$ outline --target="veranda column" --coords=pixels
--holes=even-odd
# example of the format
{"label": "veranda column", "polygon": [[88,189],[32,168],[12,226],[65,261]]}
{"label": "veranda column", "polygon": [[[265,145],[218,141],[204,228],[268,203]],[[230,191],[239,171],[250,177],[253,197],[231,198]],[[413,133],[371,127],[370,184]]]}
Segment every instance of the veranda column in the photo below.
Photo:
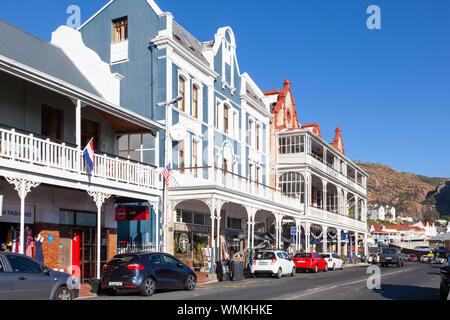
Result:
{"label": "veranda column", "polygon": [[322,208],[325,210],[327,210],[327,182],[324,180],[322,180],[323,195],[322,196],[323,200],[322,198]]}
{"label": "veranda column", "polygon": [[355,234],[355,246],[354,250],[355,254],[355,260],[358,255],[358,239],[359,235],[356,231]]}
{"label": "veranda column", "polygon": [[221,218],[220,214],[219,214],[216,219],[217,221],[217,259],[219,262],[221,258],[220,247],[220,228]]}
{"label": "veranda column", "polygon": [[367,256],[368,254],[368,248],[367,237],[367,233],[364,233],[364,255]]}
{"label": "veranda column", "polygon": [[305,226],[305,241],[306,251],[310,251],[310,224],[308,221]]}
{"label": "veranda column", "polygon": [[95,203],[96,203],[97,209],[97,279],[100,280],[101,276],[101,210],[102,206],[107,199],[111,197],[111,195],[110,194],[106,194],[101,192],[87,191],[89,195],[93,198]]}
{"label": "veranda column", "polygon": [[348,216],[349,212],[348,211],[348,193],[345,189],[344,191],[344,195],[343,204],[344,213],[343,214],[344,216]]}
{"label": "veranda column", "polygon": [[345,242],[344,243],[344,255],[348,257],[348,234],[348,230],[344,230],[344,234],[346,234],[347,236],[347,238]]}
{"label": "veranda column", "polygon": [[30,181],[23,179],[17,179],[13,178],[5,177],[9,183],[14,185],[15,189],[18,193],[21,202],[20,211],[20,228],[19,249],[19,253],[24,255],[25,249],[25,240],[24,242],[25,234],[25,199],[27,195],[31,190],[32,187],[37,188],[40,184],[40,182],[36,182]]}
{"label": "veranda column", "polygon": [[211,216],[211,229],[212,227],[211,236],[211,263],[210,274],[214,274],[215,254],[214,255],[215,247],[215,237],[214,233],[215,219],[215,213],[216,212],[212,211]]}
{"label": "veranda column", "polygon": [[341,244],[341,234],[342,230],[338,229],[337,230],[337,255],[340,256],[341,256],[342,251]]}
{"label": "veranda column", "polygon": [[357,195],[355,193],[354,204],[354,218],[355,220],[359,220],[358,205],[358,203],[359,199]]}
{"label": "veranda column", "polygon": [[323,241],[323,248],[322,246],[323,253],[327,253],[328,237],[328,227],[323,225],[322,227]]}
{"label": "veranda column", "polygon": [[301,231],[300,225],[300,221],[296,219],[295,221],[296,225],[296,229],[295,242],[295,250],[296,252],[299,251],[300,243],[299,244],[299,239],[301,239],[300,233]]}

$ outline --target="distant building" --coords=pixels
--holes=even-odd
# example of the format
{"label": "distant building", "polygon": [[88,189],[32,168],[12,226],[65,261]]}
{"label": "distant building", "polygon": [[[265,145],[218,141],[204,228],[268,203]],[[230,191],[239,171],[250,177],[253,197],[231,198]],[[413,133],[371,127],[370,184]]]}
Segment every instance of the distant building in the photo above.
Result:
{"label": "distant building", "polygon": [[412,223],[414,222],[414,219],[410,217],[404,217],[401,216],[397,217],[397,219],[403,222],[407,222]]}
{"label": "distant building", "polygon": [[370,219],[376,220],[389,221],[391,222],[396,220],[396,211],[395,207],[385,206],[387,207],[381,206],[375,205],[375,206],[368,210],[368,215]]}
{"label": "distant building", "polygon": [[421,221],[419,221],[419,222],[413,225],[413,226],[421,228],[425,230],[425,237],[427,238],[436,237],[438,233],[435,224],[432,222],[424,223]]}

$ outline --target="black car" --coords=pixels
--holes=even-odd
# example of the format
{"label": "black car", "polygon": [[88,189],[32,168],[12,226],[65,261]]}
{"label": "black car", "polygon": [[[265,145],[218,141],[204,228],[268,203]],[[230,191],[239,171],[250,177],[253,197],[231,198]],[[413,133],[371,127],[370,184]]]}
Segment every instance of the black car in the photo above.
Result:
{"label": "black car", "polygon": [[189,267],[171,255],[164,253],[140,253],[136,254],[125,254],[117,255],[103,267],[103,272],[101,282],[101,291],[108,295],[114,295],[120,292],[139,293],[144,296],[151,296],[158,289],[183,289],[191,291],[195,289],[197,280],[195,272]]}
{"label": "black car", "polygon": [[46,266],[31,258],[25,255],[13,253],[0,252],[0,300],[71,300],[77,298],[79,292],[75,278],[68,274],[52,270]]}
{"label": "black car", "polygon": [[441,266],[440,272],[441,276],[440,291],[440,296],[442,301],[446,301],[448,299],[450,284],[450,263],[446,262],[448,263],[442,267]]}

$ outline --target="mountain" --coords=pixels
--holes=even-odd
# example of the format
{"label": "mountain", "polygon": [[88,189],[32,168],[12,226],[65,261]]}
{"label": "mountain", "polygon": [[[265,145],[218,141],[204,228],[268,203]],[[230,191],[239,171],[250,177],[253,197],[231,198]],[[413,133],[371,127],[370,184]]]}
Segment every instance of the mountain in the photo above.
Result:
{"label": "mountain", "polygon": [[399,172],[388,166],[380,164],[362,162],[356,161],[355,163],[368,173],[369,177],[367,181],[368,191],[369,205],[387,205],[394,206],[398,215],[409,216],[415,218],[439,218],[439,216],[450,215],[450,178],[435,178],[409,173]]}

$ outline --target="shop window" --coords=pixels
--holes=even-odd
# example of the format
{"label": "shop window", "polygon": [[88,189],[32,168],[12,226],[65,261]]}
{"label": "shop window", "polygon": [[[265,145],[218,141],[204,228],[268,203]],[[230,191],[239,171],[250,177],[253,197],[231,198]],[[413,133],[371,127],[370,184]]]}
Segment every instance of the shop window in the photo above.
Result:
{"label": "shop window", "polygon": [[91,227],[95,227],[96,225],[96,221],[97,217],[96,214],[89,213],[77,212],[76,215],[76,224],[79,226]]}
{"label": "shop window", "polygon": [[82,119],[81,122],[81,141],[82,147],[86,146],[93,137],[94,150],[98,150],[99,142],[99,124],[95,122],[86,119]]}
{"label": "shop window", "polygon": [[124,17],[119,19],[113,20],[113,34],[114,38],[113,39],[114,43],[122,42],[128,40],[128,21],[127,17]]}
{"label": "shop window", "polygon": [[73,211],[69,211],[61,210],[60,213],[59,225],[68,225],[72,226],[75,225],[75,214]]}
{"label": "shop window", "polygon": [[62,111],[42,104],[41,117],[41,134],[52,139],[61,140],[62,132]]}
{"label": "shop window", "polygon": [[182,213],[182,221],[183,223],[187,223],[192,224],[193,222],[193,216],[192,212],[186,211],[183,210]]}
{"label": "shop window", "polygon": [[96,227],[97,223],[97,214],[89,212],[81,212],[69,210],[60,210],[59,221],[61,225],[75,226],[86,227]]}

